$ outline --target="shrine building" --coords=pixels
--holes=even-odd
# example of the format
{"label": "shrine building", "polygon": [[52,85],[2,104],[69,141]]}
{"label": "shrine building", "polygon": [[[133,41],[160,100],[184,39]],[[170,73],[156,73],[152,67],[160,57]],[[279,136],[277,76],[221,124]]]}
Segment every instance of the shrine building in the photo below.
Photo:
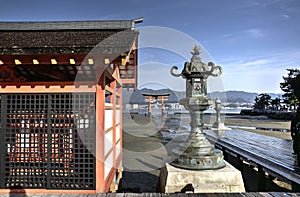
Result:
{"label": "shrine building", "polygon": [[138,33],[135,29],[135,24],[141,22],[143,18],[134,20],[110,21],[45,22],[0,22],[0,167],[0,193],[16,193],[20,192],[33,193],[92,193],[115,191],[122,172],[122,88],[137,88],[137,63]]}

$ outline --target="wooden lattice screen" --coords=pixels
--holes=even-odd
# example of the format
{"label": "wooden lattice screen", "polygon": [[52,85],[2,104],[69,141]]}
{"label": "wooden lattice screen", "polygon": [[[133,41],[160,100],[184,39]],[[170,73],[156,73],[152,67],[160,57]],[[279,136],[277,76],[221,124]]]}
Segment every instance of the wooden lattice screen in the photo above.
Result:
{"label": "wooden lattice screen", "polygon": [[95,143],[95,93],[63,93],[59,94],[2,94],[0,99],[1,105],[1,112],[0,153],[0,188],[35,188],[58,189],[95,189],[95,159],[94,155]]}

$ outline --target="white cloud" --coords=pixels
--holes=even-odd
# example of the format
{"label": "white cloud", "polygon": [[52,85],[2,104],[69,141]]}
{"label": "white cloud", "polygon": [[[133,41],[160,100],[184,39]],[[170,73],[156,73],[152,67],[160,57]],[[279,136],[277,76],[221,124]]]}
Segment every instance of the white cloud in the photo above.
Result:
{"label": "white cloud", "polygon": [[248,29],[244,31],[247,35],[255,38],[259,38],[264,36],[264,34],[261,28],[251,28],[253,29]]}
{"label": "white cloud", "polygon": [[226,33],[228,34],[224,34],[223,37],[224,38],[230,38],[234,35],[231,33]]}
{"label": "white cloud", "polygon": [[291,17],[288,15],[285,14],[281,15],[284,19],[289,19]]}
{"label": "white cloud", "polygon": [[268,64],[272,63],[274,61],[273,58],[267,58],[265,59],[261,59],[246,61],[245,62],[240,64],[240,66],[247,67],[260,67],[265,65]]}
{"label": "white cloud", "polygon": [[238,71],[239,70],[263,68],[277,68],[289,66],[289,67],[293,66],[296,67],[300,65],[300,50],[285,50],[287,51],[276,52],[267,55],[255,56],[248,57],[244,56],[235,57],[233,56],[226,59],[217,59],[217,63],[221,65],[225,66],[229,69],[235,68],[239,67]]}
{"label": "white cloud", "polygon": [[[281,92],[279,84],[282,80],[282,76],[286,75],[286,69],[291,68],[300,67],[300,50],[291,50],[289,51],[284,51],[273,53],[269,55],[253,57],[229,57],[225,59],[214,61],[217,65],[221,65],[223,69],[223,74],[219,77],[210,77],[208,81],[208,90],[211,91],[234,90],[240,90],[259,93],[270,92],[279,93]],[[167,64],[154,62],[148,62],[145,64],[139,65],[139,71],[138,82],[139,86],[153,86],[153,84],[159,84],[163,87],[181,91],[185,90],[185,79],[173,77],[170,73],[171,64]],[[178,73],[180,73],[183,65],[180,63],[176,65],[179,67]]]}
{"label": "white cloud", "polygon": [[218,38],[222,41],[229,42],[244,42],[245,38],[245,37],[250,38],[259,39],[257,38],[262,38],[266,36],[266,34],[264,30],[260,28],[249,28],[251,29],[247,29],[235,31],[230,32],[220,35],[220,38]]}
{"label": "white cloud", "polygon": [[224,72],[222,78],[224,85],[224,90],[240,90],[256,92],[274,92],[276,93],[281,92],[279,84],[282,80],[282,76],[286,75],[286,69],[291,68],[295,68],[300,67],[300,50],[293,50],[289,51],[285,51],[274,53],[272,55],[252,57],[231,57],[227,59],[222,60],[218,62],[223,68]]}

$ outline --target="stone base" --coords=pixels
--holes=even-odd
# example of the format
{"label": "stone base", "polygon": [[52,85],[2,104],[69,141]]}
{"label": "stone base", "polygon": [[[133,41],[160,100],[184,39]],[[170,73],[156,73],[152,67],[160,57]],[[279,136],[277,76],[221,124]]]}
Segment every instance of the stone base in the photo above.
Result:
{"label": "stone base", "polygon": [[[223,153],[221,150],[215,149],[211,152],[208,154],[204,155],[204,154],[199,155],[201,154],[196,155],[193,151],[201,151],[201,148],[197,147],[191,147],[191,146],[186,149],[188,151],[182,153],[180,149],[175,149],[172,151],[174,159],[173,160],[170,164],[174,166],[182,169],[195,170],[214,170],[219,169],[225,167],[225,163],[223,157]],[[213,148],[214,148],[214,146],[210,144]]]}
{"label": "stone base", "polygon": [[182,169],[172,166],[167,163],[166,166],[161,169],[160,174],[159,180],[160,182],[159,186],[160,192],[167,193],[183,192],[206,193],[215,193],[238,192],[245,192],[245,190],[241,172],[236,169],[231,165],[225,161],[226,167],[216,170],[198,170],[200,171]]}
{"label": "stone base", "polygon": [[216,123],[214,123],[212,127],[213,130],[231,130],[231,128],[226,127],[224,123],[220,122]]}

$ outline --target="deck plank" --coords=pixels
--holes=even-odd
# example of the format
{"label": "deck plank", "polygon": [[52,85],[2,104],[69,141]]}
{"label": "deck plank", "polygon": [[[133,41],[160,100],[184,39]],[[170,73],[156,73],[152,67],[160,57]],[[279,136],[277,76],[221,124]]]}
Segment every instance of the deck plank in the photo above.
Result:
{"label": "deck plank", "polygon": [[276,192],[250,192],[248,193],[173,193],[169,194],[159,193],[108,193],[86,194],[0,194],[1,197],[60,197],[64,196],[73,197],[126,197],[179,197],[231,197],[293,197],[300,196],[300,193],[296,193]]}
{"label": "deck plank", "polygon": [[300,171],[299,167],[294,165],[295,156],[292,153],[293,149],[292,146],[293,142],[288,140],[284,140],[272,137],[240,130],[228,130],[224,132],[223,136],[217,138],[213,131],[206,130],[204,131],[207,135],[208,139],[215,142],[218,146],[223,147],[228,150],[263,167],[264,168],[278,174],[285,179],[293,181],[300,184]]}

